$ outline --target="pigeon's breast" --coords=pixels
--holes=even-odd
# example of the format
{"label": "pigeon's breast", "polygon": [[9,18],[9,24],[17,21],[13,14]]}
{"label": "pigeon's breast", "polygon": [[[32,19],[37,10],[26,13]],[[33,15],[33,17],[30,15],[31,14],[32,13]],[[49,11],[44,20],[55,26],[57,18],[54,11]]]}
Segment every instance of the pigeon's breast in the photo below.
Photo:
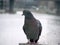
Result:
{"label": "pigeon's breast", "polygon": [[28,20],[24,23],[26,24],[27,31],[26,29],[27,35],[28,38],[37,39],[38,37],[39,29],[37,25],[37,22],[34,20]]}

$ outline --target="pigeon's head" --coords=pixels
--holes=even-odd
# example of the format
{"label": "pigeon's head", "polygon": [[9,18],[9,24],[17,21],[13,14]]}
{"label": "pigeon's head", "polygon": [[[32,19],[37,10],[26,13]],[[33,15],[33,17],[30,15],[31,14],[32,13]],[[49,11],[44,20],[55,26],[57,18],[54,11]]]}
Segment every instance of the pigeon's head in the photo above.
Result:
{"label": "pigeon's head", "polygon": [[28,10],[23,10],[23,14],[21,15],[27,16],[31,16],[33,14]]}
{"label": "pigeon's head", "polygon": [[29,10],[23,10],[23,14],[21,15],[24,15],[26,19],[32,19],[33,15],[32,14]]}

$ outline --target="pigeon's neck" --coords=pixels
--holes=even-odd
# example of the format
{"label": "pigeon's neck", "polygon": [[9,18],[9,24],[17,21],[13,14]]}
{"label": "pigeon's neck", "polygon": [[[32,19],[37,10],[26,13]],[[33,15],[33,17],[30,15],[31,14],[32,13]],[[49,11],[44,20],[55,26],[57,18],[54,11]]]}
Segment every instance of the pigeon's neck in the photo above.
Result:
{"label": "pigeon's neck", "polygon": [[32,15],[29,15],[25,16],[25,18],[26,19],[30,20],[34,18],[34,16]]}

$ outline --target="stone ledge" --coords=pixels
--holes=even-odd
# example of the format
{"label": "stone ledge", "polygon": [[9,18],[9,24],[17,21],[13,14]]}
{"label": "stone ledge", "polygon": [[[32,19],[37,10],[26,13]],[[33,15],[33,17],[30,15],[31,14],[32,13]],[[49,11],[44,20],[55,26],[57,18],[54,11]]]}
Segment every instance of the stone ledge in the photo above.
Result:
{"label": "stone ledge", "polygon": [[46,44],[29,44],[23,43],[19,43],[19,45],[48,45]]}

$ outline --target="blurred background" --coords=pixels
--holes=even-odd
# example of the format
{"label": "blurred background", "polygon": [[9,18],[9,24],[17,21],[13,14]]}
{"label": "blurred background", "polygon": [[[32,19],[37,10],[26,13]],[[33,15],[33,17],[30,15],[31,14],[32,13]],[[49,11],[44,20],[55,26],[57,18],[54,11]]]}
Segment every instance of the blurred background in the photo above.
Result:
{"label": "blurred background", "polygon": [[60,1],[58,0],[45,0],[47,1],[41,0],[0,0],[0,12],[14,12],[15,10],[15,12],[19,10],[28,9],[32,11],[35,11],[41,13],[45,13],[54,14],[58,14],[59,16],[60,12]]}
{"label": "blurred background", "polygon": [[43,29],[42,28],[42,33],[39,39],[38,43],[42,45],[60,45],[60,1],[58,0],[0,0],[0,45],[19,45],[21,43],[27,43],[28,41],[25,34],[24,33],[22,28],[24,24],[24,16],[22,16],[23,11],[24,9],[29,10],[32,12],[33,16],[41,22]]}

